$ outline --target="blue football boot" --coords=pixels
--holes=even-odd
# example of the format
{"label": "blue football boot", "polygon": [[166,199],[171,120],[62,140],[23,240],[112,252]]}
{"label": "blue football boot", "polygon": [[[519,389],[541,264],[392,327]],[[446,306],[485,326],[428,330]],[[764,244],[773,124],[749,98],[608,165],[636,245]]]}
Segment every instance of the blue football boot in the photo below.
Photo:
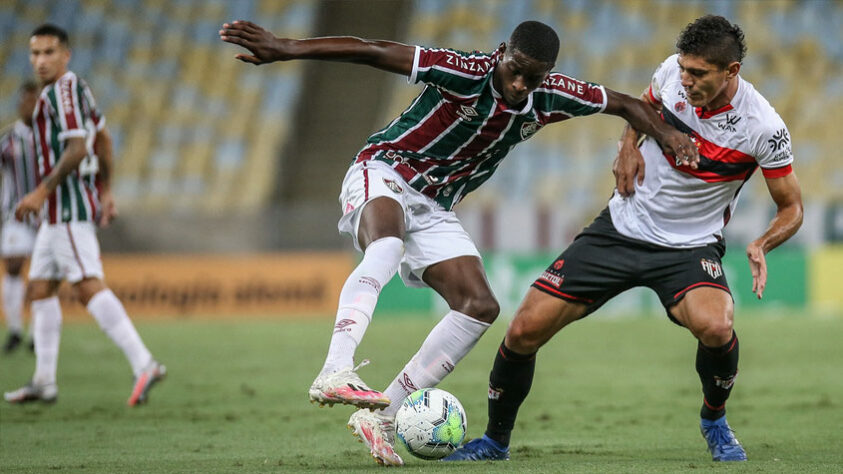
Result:
{"label": "blue football boot", "polygon": [[509,448],[498,443],[485,435],[481,438],[473,439],[459,448],[451,454],[441,460],[443,461],[473,461],[496,460],[510,460],[510,455]]}
{"label": "blue football boot", "polygon": [[711,452],[713,461],[747,461],[746,453],[738,440],[736,439],[732,430],[728,424],[725,415],[716,420],[701,419],[700,426],[701,432],[707,443],[709,451]]}

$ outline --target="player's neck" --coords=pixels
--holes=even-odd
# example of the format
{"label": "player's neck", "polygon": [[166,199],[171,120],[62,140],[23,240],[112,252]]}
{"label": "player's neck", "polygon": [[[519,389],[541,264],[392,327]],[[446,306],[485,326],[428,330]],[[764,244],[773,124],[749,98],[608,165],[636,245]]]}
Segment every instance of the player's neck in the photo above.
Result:
{"label": "player's neck", "polygon": [[706,105],[705,105],[702,110],[711,111],[717,110],[730,104],[737,92],[739,84],[739,76],[735,76],[731,81],[729,81],[723,91],[716,97]]}

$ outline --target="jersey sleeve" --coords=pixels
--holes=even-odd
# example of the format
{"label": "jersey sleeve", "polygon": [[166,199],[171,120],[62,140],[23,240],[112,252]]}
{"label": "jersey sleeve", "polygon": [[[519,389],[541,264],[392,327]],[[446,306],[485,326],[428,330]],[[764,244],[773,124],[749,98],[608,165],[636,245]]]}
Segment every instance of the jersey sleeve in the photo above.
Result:
{"label": "jersey sleeve", "polygon": [[413,68],[408,80],[411,84],[421,82],[441,89],[457,96],[476,94],[486,84],[486,77],[493,66],[491,57],[483,53],[472,54],[446,49],[430,49],[417,46],[414,57]]}
{"label": "jersey sleeve", "polygon": [[105,127],[105,117],[100,109],[98,108],[90,88],[85,81],[80,79],[79,81],[81,85],[81,100],[84,116],[92,122],[96,131],[102,131]]}
{"label": "jersey sleeve", "polygon": [[58,135],[59,140],[65,141],[69,138],[78,137],[85,137],[87,133],[85,126],[85,117],[79,91],[78,78],[73,73],[62,76],[55,84],[56,100],[56,113],[61,130]]}
{"label": "jersey sleeve", "polygon": [[678,55],[675,54],[669,57],[659,65],[652,77],[647,93],[652,101],[657,104],[662,104],[661,92],[669,77],[678,70]]}
{"label": "jersey sleeve", "polygon": [[548,115],[549,123],[577,116],[584,116],[605,111],[607,103],[606,89],[601,85],[580,80],[558,73],[551,73],[541,86],[537,88],[533,98],[537,101],[536,105],[543,113]]}
{"label": "jersey sleeve", "polygon": [[793,156],[789,131],[783,120],[776,114],[765,119],[765,124],[760,129],[754,147],[756,160],[761,168],[763,175],[767,178],[777,178],[785,176],[792,172]]}

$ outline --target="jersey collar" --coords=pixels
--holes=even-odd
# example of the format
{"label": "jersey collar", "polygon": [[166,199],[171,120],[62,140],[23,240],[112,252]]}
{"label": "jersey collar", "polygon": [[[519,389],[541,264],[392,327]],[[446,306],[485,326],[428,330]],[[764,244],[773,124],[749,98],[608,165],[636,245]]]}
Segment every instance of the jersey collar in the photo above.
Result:
{"label": "jersey collar", "polygon": [[720,114],[734,109],[732,102],[736,102],[737,99],[742,90],[742,86],[740,76],[736,78],[738,81],[738,88],[735,93],[730,102],[719,108],[712,110],[705,110],[700,107],[696,107],[695,110],[696,115],[701,119],[708,119],[715,116]]}

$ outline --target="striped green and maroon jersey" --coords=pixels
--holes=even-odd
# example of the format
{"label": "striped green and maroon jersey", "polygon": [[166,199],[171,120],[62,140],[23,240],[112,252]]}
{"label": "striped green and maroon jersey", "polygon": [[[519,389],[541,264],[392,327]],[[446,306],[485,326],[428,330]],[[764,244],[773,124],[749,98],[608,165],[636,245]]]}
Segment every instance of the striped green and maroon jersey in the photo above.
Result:
{"label": "striped green and maroon jersey", "polygon": [[22,197],[34,189],[37,184],[36,169],[37,163],[32,129],[21,120],[17,120],[12,127],[0,140],[0,168],[3,174],[2,193],[0,214],[3,220],[12,218],[17,204]]}
{"label": "striped green and maroon jersey", "polygon": [[105,119],[97,108],[92,94],[86,83],[69,70],[56,81],[44,88],[33,112],[33,125],[38,161],[38,171],[39,181],[51,173],[58,162],[66,146],[66,140],[75,137],[85,138],[88,155],[78,169],[71,172],[47,199],[44,219],[51,224],[75,221],[96,221],[99,210],[99,202],[95,169],[86,169],[86,164],[94,160],[93,145],[95,134],[105,126]]}
{"label": "striped green and maroon jersey", "polygon": [[551,73],[539,87],[530,94],[523,108],[518,110],[508,107],[493,86],[493,72],[501,57],[499,50],[489,54],[477,52],[469,53],[445,49],[429,49],[416,47],[413,68],[408,82],[425,82],[425,88],[406,110],[386,127],[369,137],[367,145],[355,157],[354,163],[370,160],[378,160],[390,164],[410,186],[433,199],[448,210],[489,178],[512,147],[529,138],[546,124],[600,112],[606,108],[606,94],[603,86],[578,80],[559,73]]}

